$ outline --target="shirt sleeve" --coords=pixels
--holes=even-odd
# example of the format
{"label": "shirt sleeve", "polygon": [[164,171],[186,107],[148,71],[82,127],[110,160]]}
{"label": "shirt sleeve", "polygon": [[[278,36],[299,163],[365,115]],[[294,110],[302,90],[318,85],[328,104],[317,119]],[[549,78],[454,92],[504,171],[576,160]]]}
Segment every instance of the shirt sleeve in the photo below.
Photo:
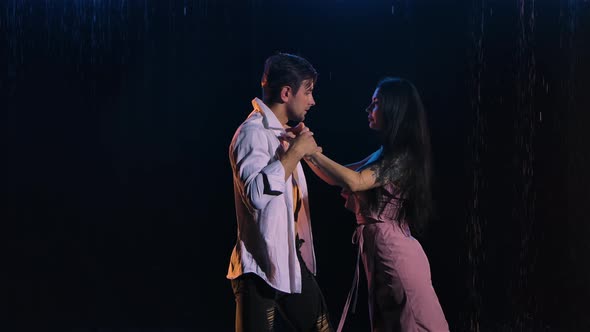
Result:
{"label": "shirt sleeve", "polygon": [[244,194],[254,208],[261,209],[265,207],[271,199],[283,193],[286,185],[285,178],[285,171],[282,164],[279,160],[271,161],[275,155],[270,153],[268,137],[262,129],[255,127],[244,127],[238,133],[235,138],[230,152],[233,158],[235,171],[243,187]]}

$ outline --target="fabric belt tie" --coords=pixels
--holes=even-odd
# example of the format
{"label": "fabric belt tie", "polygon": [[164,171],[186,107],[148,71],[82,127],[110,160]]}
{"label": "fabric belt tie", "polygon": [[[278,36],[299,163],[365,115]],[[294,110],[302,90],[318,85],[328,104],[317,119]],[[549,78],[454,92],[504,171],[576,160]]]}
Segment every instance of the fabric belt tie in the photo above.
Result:
{"label": "fabric belt tie", "polygon": [[364,225],[360,224],[361,225],[357,225],[352,237],[352,243],[358,245],[357,254],[355,267],[355,271],[353,279],[351,288],[348,294],[339,323],[337,328],[337,332],[341,332],[345,322],[347,314],[351,305],[352,305],[351,311],[354,313],[355,312],[358,293],[359,277],[360,277],[359,273],[360,257],[362,251],[363,245],[363,231]]}

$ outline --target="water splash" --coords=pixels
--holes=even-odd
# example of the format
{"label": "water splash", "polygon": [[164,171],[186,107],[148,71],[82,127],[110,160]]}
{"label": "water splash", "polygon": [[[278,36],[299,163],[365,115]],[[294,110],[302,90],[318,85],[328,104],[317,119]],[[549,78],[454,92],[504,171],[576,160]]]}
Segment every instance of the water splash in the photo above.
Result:
{"label": "water splash", "polygon": [[516,83],[517,95],[516,113],[514,120],[514,140],[513,169],[516,173],[514,177],[513,195],[512,222],[519,227],[520,234],[519,253],[517,264],[517,277],[509,291],[515,303],[515,312],[514,325],[516,329],[522,331],[531,328],[532,320],[536,315],[533,309],[534,295],[528,282],[534,270],[536,257],[536,246],[532,244],[535,224],[535,202],[536,198],[534,185],[535,139],[535,129],[538,117],[535,110],[536,62],[534,50],[535,20],[535,0],[518,0],[518,42]]}
{"label": "water splash", "polygon": [[469,142],[472,155],[473,167],[470,171],[472,179],[470,193],[473,200],[467,209],[467,219],[466,233],[468,241],[467,255],[469,266],[470,279],[468,284],[469,290],[470,311],[466,313],[465,321],[467,325],[466,330],[474,332],[480,332],[481,305],[482,301],[479,291],[481,283],[479,271],[483,257],[482,238],[482,227],[485,222],[485,218],[481,210],[480,201],[480,192],[485,185],[481,156],[485,150],[485,144],[486,120],[485,115],[482,111],[482,73],[484,69],[484,51],[485,21],[485,0],[475,2],[472,18],[472,34],[471,39],[474,52],[470,65],[471,77],[470,85],[471,89],[470,98],[470,106],[474,115],[474,124]]}

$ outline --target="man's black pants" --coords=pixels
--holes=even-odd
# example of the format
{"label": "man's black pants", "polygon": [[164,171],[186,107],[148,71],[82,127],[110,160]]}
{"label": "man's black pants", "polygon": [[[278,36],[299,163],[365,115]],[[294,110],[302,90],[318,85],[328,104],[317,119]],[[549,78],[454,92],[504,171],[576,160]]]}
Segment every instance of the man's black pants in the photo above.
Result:
{"label": "man's black pants", "polygon": [[278,291],[271,287],[262,279],[254,273],[247,273],[231,281],[236,303],[236,332],[259,332],[274,331],[275,323],[275,315],[278,310],[283,319],[292,331],[303,332],[330,332],[334,331],[330,321],[326,304],[323,296],[314,276],[308,269],[298,252],[299,260],[302,272],[302,292],[291,294]]}

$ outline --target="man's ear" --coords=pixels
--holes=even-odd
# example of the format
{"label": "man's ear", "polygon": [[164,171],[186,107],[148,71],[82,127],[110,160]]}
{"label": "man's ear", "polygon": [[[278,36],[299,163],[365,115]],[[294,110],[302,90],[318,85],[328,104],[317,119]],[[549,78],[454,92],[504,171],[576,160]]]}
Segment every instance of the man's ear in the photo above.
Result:
{"label": "man's ear", "polygon": [[281,89],[280,98],[281,96],[281,101],[285,103],[288,102],[288,101],[292,94],[292,90],[290,86],[283,86]]}

